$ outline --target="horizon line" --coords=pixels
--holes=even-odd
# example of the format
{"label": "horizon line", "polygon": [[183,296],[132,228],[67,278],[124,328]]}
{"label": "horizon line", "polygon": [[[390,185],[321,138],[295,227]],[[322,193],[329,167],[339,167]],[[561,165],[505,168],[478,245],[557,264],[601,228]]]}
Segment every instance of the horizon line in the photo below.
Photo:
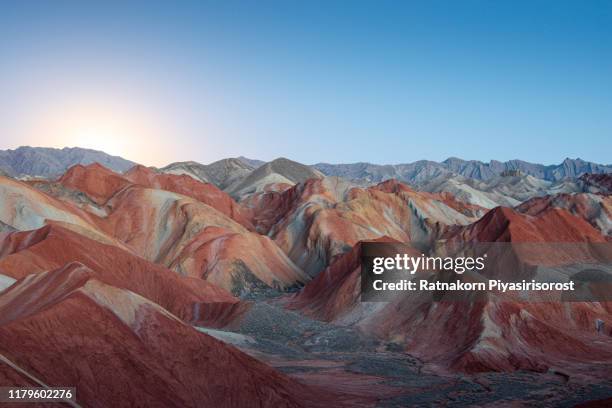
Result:
{"label": "horizon line", "polygon": [[[309,166],[313,166],[321,164],[336,165],[370,164],[381,166],[393,166],[411,164],[419,162],[431,162],[439,164],[443,163],[449,160],[456,159],[468,162],[478,162],[489,165],[493,162],[506,163],[516,161],[545,166],[545,167],[560,165],[567,160],[579,160],[584,162],[607,166],[612,166],[612,163],[605,163],[588,160],[579,157],[573,158],[567,156],[558,162],[547,164],[540,162],[532,162],[518,158],[506,160],[489,159],[488,161],[477,159],[466,159],[455,156],[448,156],[445,160],[438,161],[424,158],[416,160],[396,163],[381,163],[364,161],[342,162],[318,162],[310,164],[305,164],[300,161],[289,158],[285,156],[279,156],[270,160],[265,160],[247,157],[242,154],[238,156],[225,157],[206,163],[191,159],[174,161],[168,163],[162,167],[145,165],[147,167],[162,168],[177,163],[181,163],[192,162],[204,165],[209,165],[223,160],[232,159],[239,159],[241,158],[254,161],[260,161],[264,163],[269,163],[281,159],[285,159]],[[136,164],[144,165],[143,163],[129,159],[122,155],[107,152],[103,150],[88,147],[76,146],[65,146],[61,147],[45,146],[22,145],[12,148],[0,149],[0,151],[15,151],[22,148],[35,148],[59,150],[72,149],[80,149],[100,153],[132,162]]]}

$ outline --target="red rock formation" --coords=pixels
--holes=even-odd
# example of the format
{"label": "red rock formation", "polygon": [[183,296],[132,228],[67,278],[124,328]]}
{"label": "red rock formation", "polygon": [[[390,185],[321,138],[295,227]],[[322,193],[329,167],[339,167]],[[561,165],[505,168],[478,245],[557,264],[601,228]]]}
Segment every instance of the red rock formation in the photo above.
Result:
{"label": "red rock formation", "polygon": [[597,361],[604,361],[612,357],[612,343],[604,336],[595,330],[595,319],[601,319],[608,326],[612,321],[609,305],[604,307],[598,303],[524,303],[510,296],[497,297],[489,294],[486,300],[463,301],[457,302],[432,302],[424,293],[422,298],[407,298],[389,305],[375,315],[360,323],[361,329],[374,333],[402,345],[412,354],[441,368],[468,372],[528,370],[545,371],[550,367],[561,367],[567,372],[597,375],[605,377],[610,375],[609,367],[597,366]]}
{"label": "red rock formation", "polygon": [[598,229],[605,235],[612,235],[612,196],[600,195],[585,193],[577,194],[558,194],[530,199],[517,207],[516,210],[523,213],[534,216],[546,211],[551,208],[559,208],[564,209],[588,222],[594,227]]}
{"label": "red rock formation", "polygon": [[[473,206],[453,201],[449,196],[415,192],[401,183],[389,181],[367,189],[355,188],[338,178],[310,179],[282,193],[265,194],[247,204],[253,208],[256,225],[263,232],[269,229],[268,233],[296,264],[312,276],[324,269],[336,255],[346,252],[359,241],[388,236],[402,242],[428,242],[449,226],[455,224],[466,224],[475,220],[480,210]],[[449,206],[446,202],[452,202],[454,206]]]}
{"label": "red rock formation", "polygon": [[14,228],[20,230],[34,229],[42,227],[48,219],[67,223],[87,229],[95,229],[95,218],[71,203],[59,200],[32,187],[26,183],[0,176],[0,217],[1,222]]}
{"label": "red rock formation", "polygon": [[125,174],[125,178],[136,184],[150,188],[159,189],[170,191],[187,196],[211,206],[249,229],[253,229],[252,223],[249,219],[248,213],[227,194],[212,184],[208,183],[202,183],[187,175],[178,175],[162,173],[157,173],[150,169],[141,165],[137,165],[132,168]]}
{"label": "red rock formation", "polygon": [[[261,284],[282,289],[309,281],[302,269],[316,276],[300,293],[287,301],[288,306],[320,319],[355,326],[402,346],[419,357],[442,368],[467,372],[517,369],[540,370],[561,365],[569,371],[610,375],[598,362],[612,359],[610,338],[595,331],[595,318],[612,327],[612,303],[525,303],[511,295],[489,294],[481,298],[452,303],[445,297],[436,303],[428,293],[372,305],[359,303],[361,240],[437,243],[437,250],[460,251],[466,243],[482,242],[535,244],[510,254],[515,265],[559,265],[598,258],[599,254],[581,250],[534,252],[537,243],[609,243],[610,197],[592,194],[558,195],[530,200],[516,209],[496,208],[482,216],[482,208],[457,201],[451,194],[420,193],[392,179],[370,188],[357,188],[337,178],[311,179],[291,187],[284,185],[269,186],[243,200],[244,208],[214,186],[188,177],[158,173],[140,166],[122,176],[98,165],[72,167],[46,194],[17,181],[0,178],[0,221],[12,229],[32,231],[0,233],[0,274],[20,280],[16,283],[2,275],[0,294],[0,384],[78,384],[80,402],[87,406],[175,405],[180,406],[239,406],[243,404],[266,406],[329,405],[333,402],[192,328],[189,323],[217,327],[228,325],[249,306],[231,295]],[[90,201],[81,210],[73,194],[85,194]],[[26,375],[3,362],[3,357],[25,370]],[[251,218],[255,224],[263,236],[252,232]],[[605,185],[605,178],[590,181]]]}
{"label": "red rock formation", "polygon": [[[104,244],[110,244],[164,266],[175,265],[178,272],[213,280],[228,289],[242,294],[242,289],[260,284],[272,287],[285,288],[303,284],[308,278],[269,238],[250,232],[246,228],[213,207],[193,198],[166,190],[146,187],[127,180],[117,192],[109,187],[104,200],[103,211],[95,215],[71,206],[71,196],[65,197],[66,203],[21,183],[7,179],[4,183],[0,183],[0,191],[7,191],[9,197],[4,208],[0,208],[0,221],[20,229],[35,229],[52,222],[72,231]],[[76,181],[95,180],[109,183],[118,178],[116,174],[107,170],[97,171],[100,166],[72,167],[70,176],[64,180]],[[223,230],[224,239],[214,239],[214,245],[208,249],[203,249],[204,242],[211,239],[210,234],[198,235],[207,228],[210,232],[216,228]],[[152,176],[154,183],[156,175],[142,169],[136,174]],[[194,191],[203,184],[186,177],[191,182],[195,183]],[[161,180],[181,180],[181,177],[169,176]],[[245,277],[250,281],[249,285],[243,285]],[[25,208],[17,213],[14,207]],[[203,269],[205,265],[213,265],[208,269]]]}
{"label": "red rock formation", "polygon": [[[587,374],[595,362],[612,357],[612,343],[595,330],[595,321],[600,318],[608,328],[612,320],[612,302],[599,303],[546,301],[546,295],[532,295],[532,302],[525,302],[513,294],[487,293],[484,298],[469,294],[461,301],[446,301],[447,295],[434,302],[430,291],[402,297],[361,322],[359,327],[405,346],[407,350],[425,360],[450,369],[472,372],[493,370],[504,371],[519,369],[542,370],[559,365],[569,371]],[[515,262],[516,268],[508,268],[506,272],[515,272],[517,278],[522,265],[558,265],[593,260],[594,254],[584,248],[580,243],[606,244],[606,238],[588,223],[564,210],[549,209],[534,216],[525,215],[510,209],[501,207],[492,210],[480,220],[468,226],[457,228],[446,236],[445,245],[459,246],[463,244],[498,242],[531,244],[518,247],[505,262]],[[547,245],[544,252],[537,243],[576,243],[576,245]],[[609,375],[602,366],[598,375]],[[512,281],[514,276],[505,276],[505,281]]]}
{"label": "red rock formation", "polygon": [[486,210],[482,207],[457,200],[453,195],[447,192],[436,193],[418,192],[412,189],[408,186],[394,179],[390,179],[379,184],[371,188],[390,193],[402,195],[407,199],[420,199],[440,201],[458,212],[471,218],[481,216]]}
{"label": "red rock formation", "polygon": [[245,211],[230,196],[211,184],[200,182],[186,175],[178,175],[157,173],[150,169],[143,166],[135,166],[123,175],[117,174],[99,164],[95,163],[87,166],[77,165],[72,167],[57,181],[65,187],[83,192],[98,205],[104,205],[114,196],[130,186],[137,185],[144,187],[169,191],[192,198],[210,206],[248,228],[254,229]]}
{"label": "red rock formation", "polygon": [[[349,252],[338,256],[332,264],[319,274],[296,295],[287,302],[287,308],[300,310],[304,313],[315,318],[326,321],[330,321],[340,318],[352,312],[360,306],[361,278],[361,267],[362,241],[354,246]],[[388,237],[382,237],[371,241],[375,242],[398,242]]]}
{"label": "red rock formation", "polygon": [[248,289],[263,285],[281,289],[303,284],[308,278],[278,247],[270,238],[251,232],[215,209],[191,198],[160,190],[134,186],[123,191],[110,201],[113,208],[102,224],[108,234],[122,241],[145,259],[164,265],[182,274],[206,279],[238,294]]}
{"label": "red rock formation", "polygon": [[607,242],[604,236],[591,225],[581,218],[575,216],[565,210],[554,208],[541,212],[534,216],[525,215],[507,207],[497,207],[488,212],[484,217],[469,226],[456,229],[445,236],[446,239],[460,239],[466,242],[587,242]]}
{"label": "red rock formation", "polygon": [[305,405],[322,406],[331,403],[329,396],[315,391],[294,381],[232,347],[194,329],[154,303],[131,292],[101,282],[94,278],[98,274],[79,264],[70,264],[62,268],[24,278],[0,294],[0,379],[3,385],[26,385],[35,381],[49,386],[71,385],[77,388],[77,401],[81,406],[96,407],[162,406],[173,407],[235,407],[258,406],[297,407]]}
{"label": "red rock formation", "polygon": [[[418,292],[398,296],[390,303],[360,303],[360,243],[350,251],[339,257],[303,289],[301,293],[287,300],[287,307],[300,310],[312,317],[342,324],[354,324],[365,332],[402,346],[410,353],[443,370],[457,370],[466,372],[528,370],[545,371],[550,367],[560,367],[568,372],[605,377],[610,375],[609,368],[596,364],[612,357],[612,343],[607,335],[596,332],[595,321],[599,318],[607,328],[612,324],[612,302],[588,303],[535,302],[525,303],[512,294],[487,294],[483,296],[466,296],[463,300],[448,301],[446,295],[435,301],[431,292]],[[496,208],[476,223],[450,231],[447,240],[459,239],[463,242],[545,242],[552,241],[605,243],[606,239],[588,223],[564,210],[550,210],[536,216],[528,216],[506,208]],[[575,254],[568,258],[557,252],[543,258],[548,262],[550,256],[557,263],[577,261]],[[516,262],[541,261],[541,257],[525,257],[520,252]]]}
{"label": "red rock formation", "polygon": [[19,279],[33,273],[39,273],[52,269],[59,268],[70,262],[78,262],[90,268],[95,274],[96,279],[107,284],[132,291],[160,305],[182,319],[208,325],[219,325],[214,321],[203,321],[204,318],[212,318],[223,313],[205,314],[201,313],[209,306],[235,310],[238,300],[225,291],[201,279],[179,276],[174,272],[145,260],[132,253],[112,245],[103,244],[56,225],[49,225],[38,230],[26,232],[16,232],[0,237],[0,268],[3,274]]}
{"label": "red rock formation", "polygon": [[242,233],[216,227],[207,227],[184,247],[171,263],[170,268],[186,275],[200,277],[237,295],[257,288],[268,287],[283,289],[303,284],[310,279],[276,246],[272,240],[267,237],[251,233]]}
{"label": "red rock formation", "polygon": [[252,219],[257,231],[262,234],[268,234],[270,230],[274,225],[285,217],[294,208],[300,196],[298,187],[291,187],[281,191],[268,191],[260,192],[250,195],[240,203],[252,212]]}
{"label": "red rock formation", "polygon": [[131,184],[130,182],[120,175],[97,163],[94,163],[86,166],[80,165],[76,165],[70,168],[58,181],[64,186],[84,193],[98,205],[103,205],[117,192]]}
{"label": "red rock formation", "polygon": [[[481,243],[509,243],[509,245],[492,245],[493,256],[503,256],[506,265],[513,264],[517,277],[528,278],[519,274],[522,264],[547,266],[560,265],[582,262],[596,262],[610,258],[610,250],[605,247],[601,259],[593,256],[592,252],[608,242],[608,238],[583,219],[575,216],[563,209],[550,208],[534,216],[523,214],[509,208],[497,207],[486,214],[483,218],[468,226],[454,228],[445,234],[439,246],[446,253],[455,253],[465,247],[474,247]],[[480,250],[485,251],[486,245],[480,245]],[[513,269],[507,266],[505,270],[510,273]]]}
{"label": "red rock formation", "polygon": [[172,261],[177,252],[203,229],[208,226],[214,226],[226,228],[234,231],[247,234],[248,230],[212,207],[191,198],[168,191],[137,186],[131,186],[115,196],[108,204],[111,208],[109,214],[98,222],[101,228],[127,245],[140,255],[149,260],[167,265]]}

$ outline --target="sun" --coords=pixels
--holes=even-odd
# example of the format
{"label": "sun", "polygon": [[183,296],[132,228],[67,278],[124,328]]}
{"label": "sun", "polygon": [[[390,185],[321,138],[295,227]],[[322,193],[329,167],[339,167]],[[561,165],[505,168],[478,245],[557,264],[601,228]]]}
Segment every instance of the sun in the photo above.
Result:
{"label": "sun", "polygon": [[169,127],[161,114],[144,104],[127,103],[126,99],[90,98],[83,97],[64,101],[38,114],[30,132],[37,141],[36,145],[62,148],[67,147],[81,147],[100,151],[148,165],[163,165],[169,149],[164,142]]}
{"label": "sun", "polygon": [[125,154],[126,148],[126,138],[118,134],[117,130],[106,128],[103,126],[97,125],[99,126],[87,126],[73,130],[70,139],[72,145],[91,149],[103,151],[110,154],[117,155]]}

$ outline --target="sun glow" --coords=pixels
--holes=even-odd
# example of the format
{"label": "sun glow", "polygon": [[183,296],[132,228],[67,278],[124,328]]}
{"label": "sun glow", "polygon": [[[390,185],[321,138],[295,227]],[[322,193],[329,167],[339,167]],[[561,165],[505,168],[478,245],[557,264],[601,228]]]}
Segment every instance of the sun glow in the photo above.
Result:
{"label": "sun glow", "polygon": [[100,150],[113,155],[125,155],[128,150],[127,147],[126,138],[121,136],[115,131],[111,129],[106,129],[101,125],[92,125],[76,129],[68,136],[69,144],[75,146],[84,147],[96,150]]}
{"label": "sun glow", "polygon": [[103,151],[109,154],[116,155],[147,165],[160,165],[165,163],[167,154],[159,142],[166,139],[167,127],[161,125],[159,119],[150,112],[144,111],[120,102],[112,103],[108,100],[103,103],[98,103],[64,104],[60,105],[36,117],[36,122],[33,132],[40,140],[37,145],[59,147],[80,147]]}

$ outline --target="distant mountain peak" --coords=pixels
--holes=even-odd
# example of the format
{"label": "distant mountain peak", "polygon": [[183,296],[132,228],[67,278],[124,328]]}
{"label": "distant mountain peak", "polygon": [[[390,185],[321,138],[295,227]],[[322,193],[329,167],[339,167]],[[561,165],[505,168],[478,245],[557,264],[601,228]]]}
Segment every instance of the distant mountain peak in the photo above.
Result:
{"label": "distant mountain peak", "polygon": [[324,174],[312,167],[285,158],[281,157],[264,164],[251,172],[248,176],[231,186],[226,190],[235,196],[240,196],[264,190],[265,186],[271,183],[283,183],[293,185],[307,180],[313,178],[323,178]]}
{"label": "distant mountain peak", "polygon": [[235,158],[246,164],[256,169],[257,168],[266,163],[265,161],[255,159],[251,159],[243,156],[238,156],[240,157]]}
{"label": "distant mountain peak", "polygon": [[97,150],[74,147],[55,148],[41,147],[22,146],[12,150],[6,150],[0,151],[0,169],[11,176],[29,176],[50,178],[51,177],[56,177],[62,174],[69,168],[77,164],[87,165],[94,163],[98,163],[114,171],[120,172],[124,172],[131,168],[135,163],[117,156],[113,156]]}
{"label": "distant mountain peak", "polygon": [[192,161],[186,162],[177,162],[169,164],[160,170],[165,173],[176,174],[186,174],[199,181],[206,182],[214,184],[221,189],[225,189],[240,179],[244,178],[254,170],[254,167],[237,158],[229,158],[216,161],[207,165]]}

